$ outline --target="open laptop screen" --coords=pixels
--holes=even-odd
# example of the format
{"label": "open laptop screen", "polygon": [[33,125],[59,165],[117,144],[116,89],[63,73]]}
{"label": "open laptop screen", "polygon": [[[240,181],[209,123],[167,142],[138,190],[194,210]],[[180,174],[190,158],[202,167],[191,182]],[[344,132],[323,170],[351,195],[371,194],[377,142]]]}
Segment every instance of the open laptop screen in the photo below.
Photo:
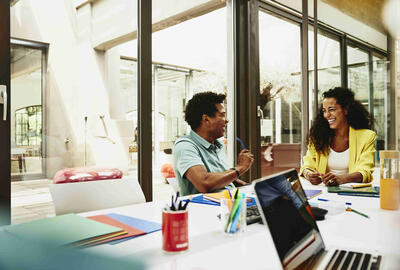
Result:
{"label": "open laptop screen", "polygon": [[283,267],[286,269],[294,269],[312,256],[324,249],[324,245],[307,199],[298,177],[297,171],[293,169],[256,181],[254,185],[258,206],[265,225],[267,224]]}

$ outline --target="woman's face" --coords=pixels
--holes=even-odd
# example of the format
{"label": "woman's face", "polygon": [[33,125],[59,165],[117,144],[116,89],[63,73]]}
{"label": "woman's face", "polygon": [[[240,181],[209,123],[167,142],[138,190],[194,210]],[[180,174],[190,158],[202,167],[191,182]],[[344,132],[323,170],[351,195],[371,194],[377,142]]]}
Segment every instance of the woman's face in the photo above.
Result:
{"label": "woman's face", "polygon": [[343,109],[339,103],[338,105],[336,98],[330,97],[329,98],[325,98],[323,101],[323,107],[322,109],[324,118],[327,120],[331,129],[339,129],[343,127],[348,125],[348,123],[346,117],[347,113],[347,109]]}

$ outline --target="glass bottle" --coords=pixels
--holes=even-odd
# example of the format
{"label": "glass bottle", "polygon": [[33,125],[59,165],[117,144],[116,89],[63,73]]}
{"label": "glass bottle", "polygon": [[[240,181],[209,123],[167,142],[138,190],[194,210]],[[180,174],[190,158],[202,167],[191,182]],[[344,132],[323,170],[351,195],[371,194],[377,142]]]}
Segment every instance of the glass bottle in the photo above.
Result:
{"label": "glass bottle", "polygon": [[383,209],[392,210],[396,210],[399,206],[400,184],[399,158],[399,151],[391,150],[381,150],[380,153],[380,207]]}

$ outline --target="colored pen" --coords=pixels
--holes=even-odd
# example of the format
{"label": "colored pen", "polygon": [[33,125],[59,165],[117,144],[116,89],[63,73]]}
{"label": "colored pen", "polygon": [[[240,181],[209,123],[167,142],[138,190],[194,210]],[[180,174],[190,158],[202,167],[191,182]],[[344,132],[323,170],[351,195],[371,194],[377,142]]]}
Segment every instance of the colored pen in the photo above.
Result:
{"label": "colored pen", "polygon": [[356,213],[367,218],[369,218],[369,216],[365,214],[353,209],[349,207],[345,210],[347,211]]}
{"label": "colored pen", "polygon": [[246,149],[246,148],[242,140],[238,137],[236,137],[236,140],[240,143],[242,151],[244,149]]}
{"label": "colored pen", "polygon": [[182,210],[186,210],[187,207],[190,201],[191,200],[187,200],[184,205],[183,204]]}
{"label": "colored pen", "polygon": [[[316,199],[320,201],[325,201],[326,202],[331,200],[320,198]],[[352,205],[352,203],[350,202],[345,202],[346,205]],[[333,202],[337,202],[339,201],[335,201]]]}
{"label": "colored pen", "polygon": [[236,211],[236,213],[233,213],[233,217],[231,225],[229,231],[231,233],[235,233],[240,216],[241,210],[243,206],[246,202],[244,202],[245,196],[244,194],[241,194],[240,198],[238,199],[239,201],[239,205]]}
{"label": "colored pen", "polygon": [[176,208],[174,202],[174,197],[172,194],[171,201],[171,205],[170,210],[172,211],[176,211]]}

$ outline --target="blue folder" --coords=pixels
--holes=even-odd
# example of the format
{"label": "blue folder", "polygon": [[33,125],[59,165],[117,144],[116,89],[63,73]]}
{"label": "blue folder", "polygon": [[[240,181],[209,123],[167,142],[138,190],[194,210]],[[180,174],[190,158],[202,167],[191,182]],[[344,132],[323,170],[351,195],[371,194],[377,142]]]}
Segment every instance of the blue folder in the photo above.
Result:
{"label": "blue folder", "polygon": [[[141,219],[123,215],[118,214],[114,213],[110,213],[112,214],[107,214],[107,216],[127,225],[128,225],[143,231],[147,233],[150,233],[161,230],[161,224]],[[140,236],[135,236],[131,237],[125,238],[109,242],[109,244],[115,244]]]}

